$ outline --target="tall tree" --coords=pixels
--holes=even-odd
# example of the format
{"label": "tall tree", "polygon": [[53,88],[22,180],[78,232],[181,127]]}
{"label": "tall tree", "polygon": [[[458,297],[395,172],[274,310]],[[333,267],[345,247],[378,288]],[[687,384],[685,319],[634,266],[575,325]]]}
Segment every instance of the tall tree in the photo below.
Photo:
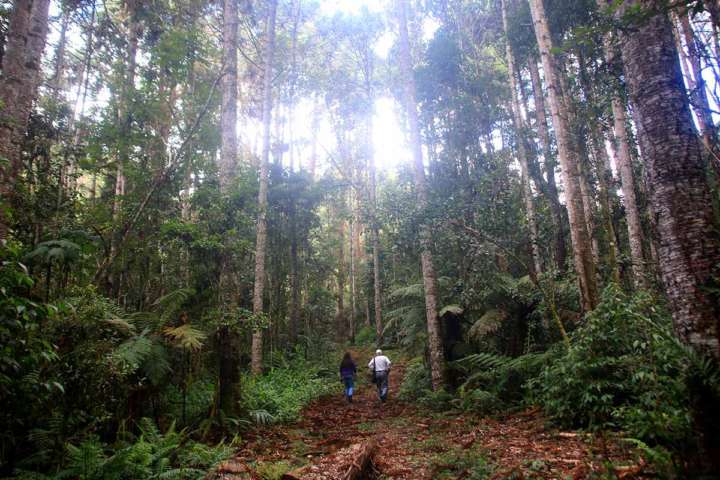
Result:
{"label": "tall tree", "polygon": [[[636,286],[642,286],[646,283],[645,270],[645,264],[643,252],[643,235],[641,219],[635,191],[635,181],[632,163],[632,154],[627,132],[627,122],[625,106],[621,96],[620,85],[614,85],[612,93],[611,104],[613,119],[613,141],[617,166],[621,182],[623,194],[623,203],[625,208],[633,276],[633,280]],[[603,50],[606,62],[614,71],[619,57],[616,53],[610,35],[606,34],[603,40]],[[602,10],[604,0],[597,0],[598,5]]]}
{"label": "tall tree", "polygon": [[535,118],[541,150],[543,154],[543,161],[545,173],[547,180],[546,195],[551,208],[555,234],[554,256],[558,271],[565,272],[566,257],[565,224],[562,205],[560,201],[555,175],[556,160],[552,150],[546,113],[545,100],[536,58],[533,54],[529,59],[528,64],[533,92],[533,98],[535,106]]}
{"label": "tall tree", "polygon": [[539,47],[548,89],[553,125],[555,129],[559,155],[566,195],[566,203],[568,212],[574,262],[580,288],[583,311],[590,311],[597,305],[599,298],[596,275],[596,267],[592,255],[592,248],[584,210],[579,165],[576,149],[573,144],[568,123],[567,99],[564,98],[561,75],[557,67],[553,51],[553,44],[545,12],[543,0],[529,0],[537,42]]}
{"label": "tall tree", "polygon": [[[408,12],[408,0],[399,0],[399,51],[400,69],[404,86],[402,94],[409,128],[416,193],[420,209],[426,208],[428,204],[428,196],[418,116],[415,85],[407,22]],[[442,388],[445,382],[445,372],[444,357],[437,303],[437,282],[431,247],[431,231],[426,221],[420,227],[421,261],[424,291],[432,387],[436,390]]]}
{"label": "tall tree", "polygon": [[12,201],[18,175],[22,166],[22,144],[27,127],[33,103],[36,97],[42,74],[42,57],[48,32],[49,0],[16,0],[10,18],[2,64],[3,70],[0,79],[0,163],[0,241],[6,237],[9,226],[7,211]]}
{"label": "tall tree", "polygon": [[[534,201],[529,178],[528,155],[525,138],[525,125],[520,108],[520,104],[517,96],[518,88],[515,74],[516,70],[515,59],[513,51],[509,41],[507,41],[505,46],[508,77],[511,92],[511,107],[513,115],[513,122],[516,135],[517,154],[521,172],[521,185],[523,198],[525,205],[527,223],[530,235],[531,251],[535,276],[542,272],[537,225],[536,221]],[[507,8],[507,0],[501,0],[502,18],[503,26],[506,36],[508,31]]]}
{"label": "tall tree", "polygon": [[[650,202],[658,233],[659,267],[669,299],[678,335],[689,344],[720,358],[720,318],[715,300],[706,289],[720,260],[720,242],[713,227],[712,201],[706,180],[705,167],[699,143],[695,135],[687,97],[683,88],[682,75],[672,35],[672,27],[665,13],[655,13],[645,22],[641,23],[623,38],[622,49],[626,79],[632,104],[635,108],[640,145],[645,163]],[[627,6],[640,6],[648,9],[652,8],[652,2],[641,0],[628,0]],[[662,119],[677,119],[671,122]]]}
{"label": "tall tree", "polygon": [[223,64],[221,120],[221,155],[219,169],[219,179],[222,190],[226,190],[229,182],[235,177],[237,158],[237,119],[238,65],[237,57],[238,51],[238,0],[224,0],[223,9]]}
{"label": "tall tree", "polygon": [[[646,20],[635,23],[622,38],[622,51],[625,75],[632,104],[635,110],[639,140],[644,160],[650,206],[657,230],[659,268],[668,298],[676,333],[682,341],[700,351],[720,360],[720,314],[717,299],[709,287],[714,283],[720,259],[720,240],[713,221],[712,199],[706,179],[706,163],[703,158],[700,144],[695,133],[688,100],[684,87],[677,51],[673,42],[672,25],[666,13],[654,9],[654,2],[647,0],[627,0],[624,8],[640,8],[650,12]],[[695,393],[694,404],[695,421],[705,451],[701,453],[706,469],[715,472],[720,471],[720,428],[712,399],[704,390],[691,386],[691,394]]]}
{"label": "tall tree", "polygon": [[[253,296],[253,313],[256,318],[263,315],[263,300],[265,276],[267,233],[268,188],[269,165],[272,98],[272,81],[274,66],[277,0],[269,0],[266,22],[266,44],[264,54],[263,105],[262,113],[263,129],[263,146],[259,176],[258,209],[256,233],[255,266],[255,276]],[[256,327],[252,335],[251,367],[253,374],[262,373],[263,351],[263,335],[261,327]]]}

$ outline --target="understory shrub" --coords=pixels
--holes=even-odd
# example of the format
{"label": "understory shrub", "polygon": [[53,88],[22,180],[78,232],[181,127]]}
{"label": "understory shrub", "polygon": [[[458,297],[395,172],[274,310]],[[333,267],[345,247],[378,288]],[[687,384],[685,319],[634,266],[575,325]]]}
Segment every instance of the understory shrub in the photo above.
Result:
{"label": "understory shrub", "polygon": [[77,444],[66,444],[67,454],[65,463],[56,474],[44,474],[20,470],[17,479],[50,480],[73,479],[86,480],[173,479],[192,480],[205,478],[209,470],[231,456],[234,450],[232,443],[210,446],[192,441],[185,430],[177,431],[173,425],[163,434],[150,419],[141,419],[139,427],[139,434],[135,436],[130,435],[111,446],[105,445],[96,437],[91,437]]}
{"label": "understory shrub", "polygon": [[429,369],[423,362],[422,358],[415,358],[409,362],[405,376],[399,390],[399,395],[400,399],[416,403],[434,410],[447,410],[455,397],[451,394],[444,390],[432,391]]}
{"label": "understory shrub", "polygon": [[265,420],[280,423],[293,421],[297,419],[303,407],[313,400],[327,394],[340,392],[341,385],[338,375],[296,358],[285,367],[272,370],[262,376],[245,376],[242,382],[242,397],[243,407],[248,411],[252,412],[265,411],[271,416]]}
{"label": "understory shrub", "polygon": [[543,367],[556,354],[554,348],[546,352],[526,354],[516,358],[512,358],[490,353],[481,353],[470,355],[454,363],[453,368],[459,369],[465,380],[458,390],[459,402],[463,409],[485,414],[491,413],[501,408],[508,408],[523,404],[531,398],[531,393],[528,388],[528,382],[539,374]]}
{"label": "understory shrub", "polygon": [[605,290],[601,303],[586,319],[584,324],[573,333],[569,349],[550,364],[531,383],[536,399],[556,422],[564,426],[588,428],[592,430],[611,429],[622,429],[631,436],[653,444],[663,444],[678,448],[687,444],[692,433],[689,409],[689,400],[684,381],[685,363],[683,351],[671,333],[669,316],[652,296],[641,292],[629,297],[616,287],[610,286]]}

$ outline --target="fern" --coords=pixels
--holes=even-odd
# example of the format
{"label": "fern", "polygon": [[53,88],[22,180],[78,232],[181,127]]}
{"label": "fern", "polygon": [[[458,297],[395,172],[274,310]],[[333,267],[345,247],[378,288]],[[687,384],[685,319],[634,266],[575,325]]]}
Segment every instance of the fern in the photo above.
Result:
{"label": "fern", "polygon": [[167,324],[177,313],[184,303],[186,303],[195,293],[194,289],[185,288],[181,288],[165,295],[157,299],[153,304],[158,314],[161,326]]}
{"label": "fern", "polygon": [[266,425],[271,424],[275,422],[275,417],[270,413],[267,410],[261,409],[257,410],[252,410],[248,412],[248,415],[252,420],[255,424],[262,425]]}
{"label": "fern", "polygon": [[185,324],[177,327],[166,327],[163,331],[164,335],[170,339],[176,345],[186,350],[197,351],[201,349],[207,334],[193,327],[189,324]]}
{"label": "fern", "polygon": [[131,374],[138,370],[143,361],[148,357],[152,350],[152,340],[143,334],[129,339],[122,343],[111,355],[111,362],[115,367],[119,369],[121,373],[126,375]]}

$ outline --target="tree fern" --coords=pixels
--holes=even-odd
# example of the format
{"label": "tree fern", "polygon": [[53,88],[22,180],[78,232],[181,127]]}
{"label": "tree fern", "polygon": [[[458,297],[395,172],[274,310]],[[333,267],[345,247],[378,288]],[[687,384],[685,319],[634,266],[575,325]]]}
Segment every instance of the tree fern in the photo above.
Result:
{"label": "tree fern", "polygon": [[196,351],[201,349],[206,338],[206,334],[190,325],[191,324],[186,324],[176,327],[165,327],[163,330],[164,335],[170,339],[174,345],[178,346],[186,350]]}

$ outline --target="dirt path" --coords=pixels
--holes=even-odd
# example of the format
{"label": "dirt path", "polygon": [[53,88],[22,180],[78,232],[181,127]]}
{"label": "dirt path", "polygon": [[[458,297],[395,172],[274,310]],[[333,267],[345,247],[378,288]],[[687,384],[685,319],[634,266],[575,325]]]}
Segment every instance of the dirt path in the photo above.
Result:
{"label": "dirt path", "polygon": [[358,386],[354,404],[348,404],[341,395],[322,398],[307,407],[298,423],[261,429],[256,435],[249,436],[237,456],[219,468],[213,478],[226,480],[279,478],[287,470],[310,464],[303,478],[329,480],[340,478],[357,445],[374,436],[380,446],[374,457],[371,471],[363,478],[420,480],[425,479],[545,479],[588,478],[605,469],[607,462],[631,464],[614,471],[619,478],[632,478],[638,471],[629,460],[630,454],[616,445],[604,446],[582,434],[547,429],[543,418],[536,409],[498,419],[477,417],[455,412],[437,413],[399,401],[397,395],[406,366],[401,363],[393,368],[390,379],[390,395],[387,404],[380,404],[374,387],[364,382]]}

